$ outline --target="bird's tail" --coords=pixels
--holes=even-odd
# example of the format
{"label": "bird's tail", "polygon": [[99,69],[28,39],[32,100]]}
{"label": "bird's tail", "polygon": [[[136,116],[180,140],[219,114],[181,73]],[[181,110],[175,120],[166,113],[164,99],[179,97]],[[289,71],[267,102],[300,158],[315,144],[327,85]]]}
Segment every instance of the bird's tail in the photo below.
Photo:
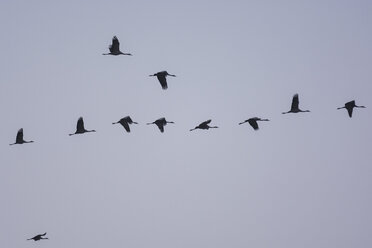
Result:
{"label": "bird's tail", "polygon": [[337,110],[345,108],[346,107],[340,107],[338,108],[337,109]]}

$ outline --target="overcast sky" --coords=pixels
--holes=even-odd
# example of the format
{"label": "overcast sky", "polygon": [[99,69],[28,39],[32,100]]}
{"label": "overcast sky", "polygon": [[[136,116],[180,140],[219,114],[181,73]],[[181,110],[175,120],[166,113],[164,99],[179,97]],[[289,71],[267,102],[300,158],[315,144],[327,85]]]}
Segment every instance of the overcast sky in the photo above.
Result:
{"label": "overcast sky", "polygon": [[[0,246],[8,248],[36,247],[71,248],[123,247],[128,248],[289,248],[372,247],[372,166],[372,98],[371,69],[372,47],[372,1],[273,1],[167,1],[0,1],[0,108],[1,118],[0,141]],[[104,56],[114,34],[120,39],[122,52],[130,52],[135,56]],[[128,135],[121,126],[110,124],[128,114],[138,123]],[[281,115],[290,109],[292,96],[296,93],[300,95],[300,108],[312,110],[308,113]],[[355,109],[353,119],[348,118],[346,110],[335,110],[346,102],[354,99],[366,109]],[[178,76],[168,78],[168,89],[163,91],[157,79],[149,75],[164,70]],[[261,123],[259,132],[238,123],[253,116],[271,119]],[[86,127],[98,132],[72,136],[79,116],[84,116]],[[165,133],[160,133],[156,126],[144,125],[161,117],[176,123],[165,126]],[[36,143],[12,146],[19,128],[24,128],[24,138]],[[188,131],[207,118],[219,129]],[[45,232],[50,239],[37,242],[25,240]]]}

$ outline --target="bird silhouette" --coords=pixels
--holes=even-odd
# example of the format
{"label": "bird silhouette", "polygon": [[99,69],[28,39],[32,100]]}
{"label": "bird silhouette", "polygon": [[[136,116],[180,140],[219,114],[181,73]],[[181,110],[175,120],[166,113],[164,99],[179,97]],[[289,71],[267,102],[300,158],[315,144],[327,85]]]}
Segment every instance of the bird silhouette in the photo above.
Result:
{"label": "bird silhouette", "polygon": [[111,123],[114,124],[119,124],[117,123],[121,124],[128,133],[130,132],[130,128],[129,124],[138,124],[138,123],[133,121],[130,116],[125,116],[127,117],[122,118],[117,122]]}
{"label": "bird silhouette", "polygon": [[28,239],[26,240],[31,240],[38,241],[42,239],[49,239],[46,237],[42,237],[44,236],[48,233],[45,232],[44,234],[40,234],[33,237],[33,238]]}
{"label": "bird silhouette", "polygon": [[292,101],[291,108],[288,112],[283,112],[282,114],[292,113],[305,112],[311,112],[308,110],[303,110],[299,109],[299,98],[298,94],[295,94],[293,97]]}
{"label": "bird silhouette", "polygon": [[251,125],[254,130],[258,130],[259,128],[258,123],[256,122],[261,121],[270,121],[267,119],[262,119],[257,117],[253,117],[253,118],[248,119],[240,123],[239,124],[239,125],[243,124],[247,122]]}
{"label": "bird silhouette", "polygon": [[168,87],[166,77],[169,76],[176,77],[176,75],[169,74],[167,71],[160,71],[162,72],[158,72],[152,75],[149,76],[156,76],[158,79],[161,85],[163,90],[166,90]]}
{"label": "bird silhouette", "polygon": [[132,54],[128,53],[124,53],[120,51],[120,44],[118,39],[115,35],[112,39],[112,43],[109,47],[110,52],[109,53],[105,53],[102,55],[127,55],[132,56]]}
{"label": "bird silhouette", "polygon": [[94,130],[86,130],[84,126],[84,124],[83,117],[80,117],[77,122],[76,131],[75,133],[69,134],[70,136],[73,135],[78,134],[82,134],[88,132],[97,132]]}
{"label": "bird silhouette", "polygon": [[151,123],[147,123],[147,125],[153,124],[157,125],[157,126],[162,133],[164,132],[164,126],[168,125],[167,124],[167,123],[171,123],[173,124],[175,123],[171,121],[167,121],[164,117],[162,118],[160,118],[155,121]]}
{"label": "bird silhouette", "polygon": [[367,108],[364,106],[358,106],[355,104],[355,100],[345,103],[344,107],[340,107],[336,109],[343,109],[343,108],[347,109],[349,117],[351,118],[353,113],[353,109],[356,108]]}
{"label": "bird silhouette", "polygon": [[32,143],[35,141],[25,141],[23,138],[23,128],[22,128],[18,130],[16,137],[16,142],[12,144],[8,144],[10,145],[21,144],[28,143]]}
{"label": "bird silhouette", "polygon": [[198,129],[202,129],[207,130],[211,128],[219,128],[216,126],[211,126],[207,125],[210,124],[211,120],[206,120],[208,121],[205,121],[201,123],[197,126],[194,128],[189,130],[192,131]]}

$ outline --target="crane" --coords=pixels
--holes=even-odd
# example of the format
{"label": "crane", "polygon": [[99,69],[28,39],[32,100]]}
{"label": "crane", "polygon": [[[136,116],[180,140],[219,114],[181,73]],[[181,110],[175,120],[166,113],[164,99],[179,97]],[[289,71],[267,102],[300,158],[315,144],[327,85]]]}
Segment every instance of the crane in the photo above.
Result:
{"label": "crane", "polygon": [[28,239],[26,240],[31,240],[38,241],[42,239],[49,239],[47,237],[43,237],[47,234],[46,232],[43,234],[39,234],[33,237],[33,238]]}
{"label": "crane", "polygon": [[166,77],[169,76],[176,77],[176,75],[169,74],[167,71],[160,71],[162,72],[158,72],[152,75],[148,75],[151,76],[156,76],[158,79],[161,85],[163,90],[166,90],[168,87]]}
{"label": "crane", "polygon": [[130,128],[129,124],[138,124],[138,123],[133,121],[130,116],[125,116],[127,117],[122,118],[117,122],[111,123],[114,124],[119,124],[117,123],[121,124],[128,133],[130,132]]}
{"label": "crane", "polygon": [[115,35],[112,39],[112,43],[109,47],[110,52],[109,53],[105,53],[102,55],[116,55],[114,56],[121,55],[127,55],[132,56],[132,54],[128,53],[124,53],[120,51],[120,43],[117,37]]}
{"label": "crane", "polygon": [[345,103],[344,107],[340,107],[336,109],[343,109],[343,108],[347,109],[349,117],[351,118],[353,113],[353,109],[356,108],[367,108],[364,106],[358,106],[355,104],[355,100],[351,101],[350,101],[346,103]]}
{"label": "crane", "polygon": [[28,143],[32,143],[35,141],[25,141],[23,138],[23,128],[22,128],[18,130],[16,137],[16,142],[12,144],[8,144],[10,145],[21,144]]}
{"label": "crane", "polygon": [[189,130],[192,131],[198,129],[209,130],[207,129],[214,128],[219,128],[216,126],[209,126],[210,122],[211,124],[211,119],[208,120],[201,123],[197,126],[194,128]]}
{"label": "crane", "polygon": [[291,108],[288,112],[283,112],[282,114],[292,113],[307,112],[311,112],[308,110],[303,110],[299,109],[299,98],[298,94],[295,94],[293,97],[292,101]]}
{"label": "crane", "polygon": [[88,132],[97,132],[94,130],[86,130],[84,126],[84,124],[83,117],[80,117],[77,122],[76,130],[75,133],[69,134],[70,136],[73,135],[78,134],[82,134]]}
{"label": "crane", "polygon": [[174,124],[175,123],[171,121],[167,121],[164,117],[162,118],[160,118],[155,121],[151,123],[147,123],[147,125],[153,124],[157,125],[157,126],[162,133],[164,132],[164,126],[165,126],[169,123],[170,123]]}
{"label": "crane", "polygon": [[257,117],[253,117],[253,118],[248,119],[240,123],[239,124],[239,125],[243,124],[247,122],[251,125],[254,130],[258,130],[259,128],[258,123],[256,122],[261,121],[269,121],[269,119],[262,119]]}

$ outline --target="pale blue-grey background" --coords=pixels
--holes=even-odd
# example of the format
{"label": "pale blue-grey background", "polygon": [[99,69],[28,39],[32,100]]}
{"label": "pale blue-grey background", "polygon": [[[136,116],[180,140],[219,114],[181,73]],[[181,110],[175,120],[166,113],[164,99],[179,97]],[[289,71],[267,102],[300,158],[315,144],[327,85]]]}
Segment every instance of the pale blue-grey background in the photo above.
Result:
{"label": "pale blue-grey background", "polygon": [[[0,1],[0,108],[1,118],[0,141],[0,246],[10,248],[34,247],[77,248],[85,247],[168,248],[247,248],[287,248],[372,247],[372,201],[371,62],[372,54],[372,1],[170,1],[4,1]],[[113,35],[117,35],[125,52],[131,52],[135,56],[104,56]],[[156,79],[148,76],[163,69],[178,76],[168,79],[169,90],[163,91]],[[311,109],[311,113],[284,115],[280,113],[289,110],[292,96],[299,92],[301,109]],[[68,133],[74,132],[77,118],[84,116],[87,129],[96,129],[97,133],[69,137]],[[122,127],[110,124],[127,115],[140,123],[127,135]],[[269,118],[270,122],[261,123],[261,129],[255,133],[249,125],[236,125],[241,121],[254,116]],[[355,109],[354,117],[350,120],[345,110],[335,110],[353,98],[367,109]],[[162,135],[156,127],[143,125],[163,116],[177,124],[167,126]],[[189,132],[190,128],[209,118],[219,129]],[[27,140],[35,140],[33,144],[12,146],[17,130],[22,127]],[[50,240],[37,242],[25,239],[46,231]]]}

